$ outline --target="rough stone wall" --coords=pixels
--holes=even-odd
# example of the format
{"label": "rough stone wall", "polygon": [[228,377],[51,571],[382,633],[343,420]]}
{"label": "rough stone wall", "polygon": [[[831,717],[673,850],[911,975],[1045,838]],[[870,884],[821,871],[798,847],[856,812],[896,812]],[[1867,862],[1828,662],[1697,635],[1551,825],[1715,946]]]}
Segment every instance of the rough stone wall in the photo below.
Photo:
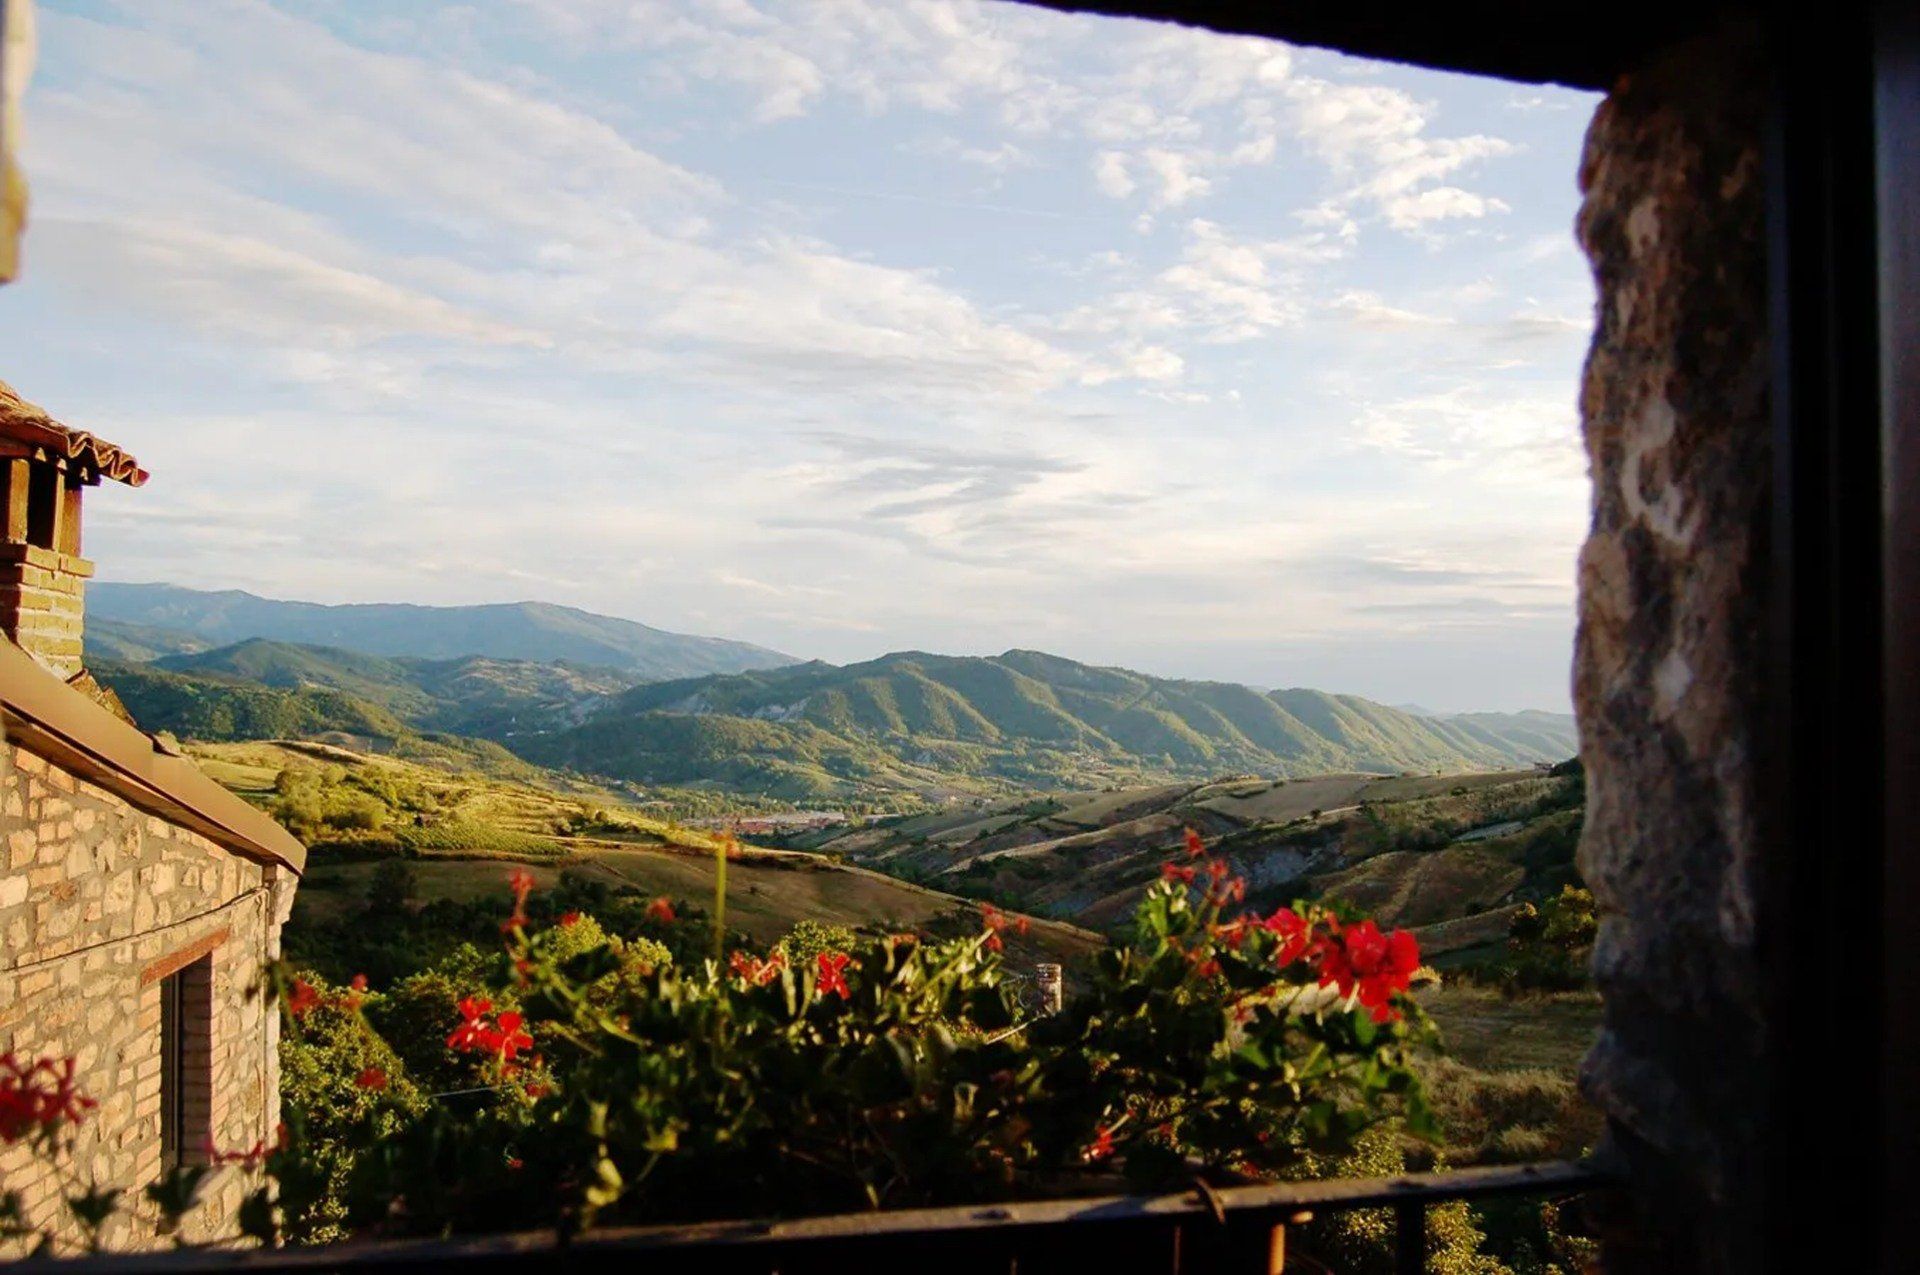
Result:
{"label": "rough stone wall", "polygon": [[[237,857],[200,836],[157,819],[15,745],[0,743],[0,1025],[0,1049],[31,1057],[74,1055],[79,1087],[101,1103],[83,1127],[71,1168],[104,1184],[125,1187],[129,1201],[160,1174],[160,978],[190,957],[211,956],[211,1048],[198,1063],[209,1070],[199,1130],[221,1149],[246,1149],[273,1137],[278,1121],[277,1013],[250,989],[277,941],[292,895],[292,874]],[[38,1223],[63,1219],[56,1174],[18,1145],[0,1149],[0,1185],[25,1191],[31,1219]],[[250,1184],[239,1168],[217,1169],[188,1238],[233,1234],[234,1210]],[[155,1243],[153,1213],[144,1204],[110,1234],[116,1248]],[[201,1156],[199,1145],[182,1145],[190,1162]]]}
{"label": "rough stone wall", "polygon": [[1762,140],[1763,77],[1755,40],[1737,30],[1672,52],[1619,84],[1595,115],[1579,177],[1585,197],[1577,228],[1599,283],[1598,327],[1582,385],[1582,413],[1593,478],[1593,526],[1581,558],[1575,694],[1590,795],[1579,865],[1603,910],[1594,969],[1607,1002],[1602,1034],[1583,1065],[1583,1087],[1609,1118],[1611,1151],[1631,1163],[1637,1188],[1609,1238],[1609,1270],[1736,1270],[1751,1268],[1766,1043],[1757,952],[1756,751],[1764,714],[1762,669],[1770,482]]}

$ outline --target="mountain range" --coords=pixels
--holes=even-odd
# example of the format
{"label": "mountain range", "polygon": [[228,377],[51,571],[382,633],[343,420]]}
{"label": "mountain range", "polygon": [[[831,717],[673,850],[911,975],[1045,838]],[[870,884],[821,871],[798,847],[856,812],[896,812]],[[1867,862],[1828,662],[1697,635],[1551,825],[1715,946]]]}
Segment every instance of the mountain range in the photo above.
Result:
{"label": "mountain range", "polygon": [[333,605],[271,599],[236,590],[207,592],[172,585],[98,582],[87,587],[88,647],[109,658],[141,659],[221,646],[253,638],[339,648],[375,655],[447,660],[470,656],[605,666],[639,681],[733,672],[798,663],[794,657],[743,642],[669,632],[627,620],[537,601],[455,607],[378,603]]}
{"label": "mountain range", "polygon": [[[1446,773],[1557,761],[1577,751],[1572,717],[1552,712],[1425,714],[1325,691],[1168,679],[1018,649],[988,658],[899,652],[858,664],[799,663],[764,648],[667,633],[643,625],[536,603],[492,607],[324,606],[153,585],[90,589],[89,661],[143,725],[205,740],[349,735],[379,740],[438,733],[494,741],[536,764],[641,784],[708,787],[808,802],[907,792],[934,795],[1083,787],[1247,772],[1280,778],[1336,771]],[[214,642],[253,627],[336,636],[330,645],[251,634],[219,646]],[[765,666],[664,677],[657,669],[746,660]]]}
{"label": "mountain range", "polygon": [[1422,718],[1357,697],[1302,688],[1260,692],[1236,684],[1162,679],[1120,669],[1094,667],[1040,652],[1014,650],[995,657],[948,657],[908,651],[845,667],[820,663],[639,686],[619,694],[577,726],[516,741],[515,749],[531,760],[643,783],[717,782],[804,800],[844,796],[867,789],[1002,786],[1042,788],[1245,771],[1285,777],[1351,769],[1381,773],[1482,769],[1564,759],[1577,749],[1571,716],[1537,712]]}

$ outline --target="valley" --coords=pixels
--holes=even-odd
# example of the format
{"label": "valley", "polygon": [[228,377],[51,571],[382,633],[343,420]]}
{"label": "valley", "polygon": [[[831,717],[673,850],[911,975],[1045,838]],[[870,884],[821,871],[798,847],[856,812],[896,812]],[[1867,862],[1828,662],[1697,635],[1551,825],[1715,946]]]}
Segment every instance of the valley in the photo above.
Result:
{"label": "valley", "polygon": [[[1417,993],[1446,1040],[1426,1066],[1452,1164],[1578,1154],[1598,1133],[1571,1077],[1598,1024],[1598,999],[1584,981],[1580,929],[1566,951],[1536,939],[1567,906],[1585,797],[1571,718],[1547,713],[1445,715],[1324,692],[1165,679],[1024,650],[977,658],[902,652],[846,667],[810,662],[650,679],[635,665],[570,658],[571,642],[448,653],[434,634],[374,651],[250,634],[216,645],[248,609],[187,617],[152,607],[89,631],[92,670],[145,728],[171,732],[211,775],[284,823],[313,848],[287,937],[289,953],[336,980],[365,969],[378,980],[458,957],[460,937],[490,933],[511,870],[529,872],[537,895],[629,927],[657,900],[694,923],[713,909],[719,848],[732,829],[746,832],[726,862],[729,941],[763,949],[812,924],[858,935],[975,933],[989,904],[1020,920],[1005,936],[1010,974],[1024,980],[1041,961],[1076,971],[1127,931],[1136,903],[1182,857],[1188,828],[1247,883],[1247,906],[1263,914],[1299,899],[1319,899],[1412,931],[1437,981]],[[393,927],[396,881],[417,923]]]}

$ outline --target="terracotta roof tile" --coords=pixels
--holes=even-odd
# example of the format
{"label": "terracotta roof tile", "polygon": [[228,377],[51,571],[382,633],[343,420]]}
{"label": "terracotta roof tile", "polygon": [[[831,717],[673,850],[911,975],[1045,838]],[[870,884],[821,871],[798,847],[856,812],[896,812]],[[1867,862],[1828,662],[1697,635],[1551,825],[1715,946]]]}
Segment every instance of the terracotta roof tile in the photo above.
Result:
{"label": "terracotta roof tile", "polygon": [[55,420],[41,408],[23,399],[6,382],[0,382],[0,439],[48,449],[59,455],[82,463],[105,477],[137,487],[145,483],[149,475],[128,452],[85,431],[70,428]]}

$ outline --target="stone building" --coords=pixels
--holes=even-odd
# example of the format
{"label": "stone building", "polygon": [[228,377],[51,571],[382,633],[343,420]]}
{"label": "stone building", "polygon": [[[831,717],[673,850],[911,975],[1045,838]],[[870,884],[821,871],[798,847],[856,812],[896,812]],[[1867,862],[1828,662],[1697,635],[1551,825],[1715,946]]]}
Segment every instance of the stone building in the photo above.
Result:
{"label": "stone building", "polygon": [[[277,1011],[254,991],[263,963],[276,954],[305,849],[276,823],[211,781],[169,744],[141,732],[82,668],[83,584],[94,568],[81,555],[81,497],[104,479],[138,487],[148,475],[120,448],[59,424],[0,384],[0,633],[0,807],[0,1053],[75,1058],[80,1089],[100,1102],[82,1129],[70,1169],[133,1200],[170,1166],[208,1163],[213,1149],[246,1149],[273,1138],[278,1121]],[[25,1193],[30,1223],[50,1223],[63,1213],[55,1171],[16,1144],[0,1148],[0,1186]],[[192,1225],[207,1234],[232,1232],[234,1211],[249,1185],[239,1168],[216,1169]],[[144,1204],[116,1223],[115,1245],[139,1246],[149,1212]]]}

